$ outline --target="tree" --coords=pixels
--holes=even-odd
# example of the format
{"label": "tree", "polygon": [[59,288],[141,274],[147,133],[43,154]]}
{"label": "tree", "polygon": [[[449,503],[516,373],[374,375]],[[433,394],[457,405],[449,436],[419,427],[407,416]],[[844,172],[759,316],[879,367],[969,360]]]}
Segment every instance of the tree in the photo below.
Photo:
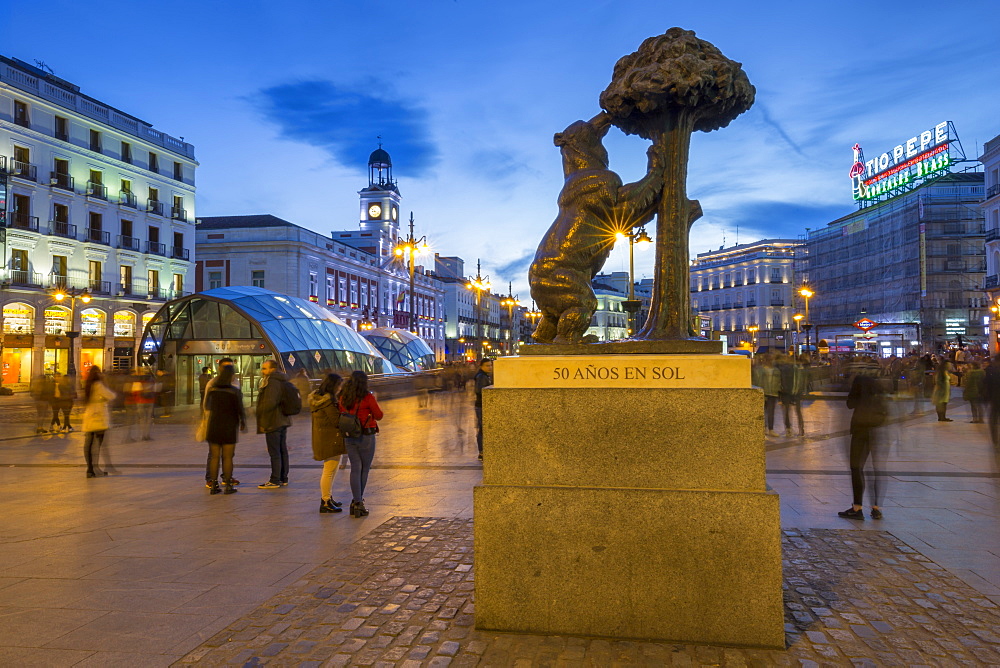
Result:
{"label": "tree", "polygon": [[728,59],[712,44],[696,37],[694,32],[675,27],[662,35],[646,39],[635,52],[620,59],[615,66],[611,83],[600,95],[600,105],[612,116],[612,122],[627,134],[635,134],[661,145],[666,155],[664,186],[658,213],[653,294],[648,319],[635,338],[652,339],[685,339],[691,335],[688,234],[692,223],[702,214],[699,202],[687,198],[686,181],[691,133],[695,131],[707,132],[724,127],[754,103],[755,91],[740,63]]}

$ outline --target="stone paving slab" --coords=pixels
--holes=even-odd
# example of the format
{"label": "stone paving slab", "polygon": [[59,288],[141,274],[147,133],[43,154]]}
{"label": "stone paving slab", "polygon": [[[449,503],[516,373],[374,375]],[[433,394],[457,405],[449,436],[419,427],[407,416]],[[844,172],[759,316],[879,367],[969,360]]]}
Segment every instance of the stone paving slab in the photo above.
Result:
{"label": "stone paving slab", "polygon": [[786,650],[761,650],[594,638],[481,632],[474,629],[473,520],[397,516],[384,523],[338,558],[327,561],[183,657],[174,665],[241,666],[599,666],[624,665],[813,666],[917,666],[1000,665],[1000,607],[888,532],[827,529],[783,531]]}

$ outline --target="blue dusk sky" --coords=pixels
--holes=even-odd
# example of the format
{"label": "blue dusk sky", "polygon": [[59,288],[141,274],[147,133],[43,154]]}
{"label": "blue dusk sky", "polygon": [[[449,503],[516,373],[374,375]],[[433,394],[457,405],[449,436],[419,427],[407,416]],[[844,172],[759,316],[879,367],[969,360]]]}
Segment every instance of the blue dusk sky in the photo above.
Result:
{"label": "blue dusk sky", "polygon": [[[367,159],[381,135],[403,197],[403,218],[413,211],[418,235],[426,234],[436,252],[464,257],[471,274],[479,257],[497,287],[509,280],[526,300],[526,270],[538,242],[556,214],[562,179],[560,155],[551,138],[574,120],[592,118],[618,58],[635,50],[644,39],[676,25],[693,31],[742,64],[757,92],[755,105],[726,128],[692,137],[688,195],[700,200],[706,215],[691,229],[691,254],[764,237],[797,237],[853,210],[849,174],[853,143],[860,142],[869,159],[942,121],[953,121],[969,159],[977,157],[984,142],[1000,134],[1000,41],[996,36],[1000,2],[763,2],[587,1],[355,0],[88,2],[42,2],[0,2],[0,53],[29,62],[40,60],[87,93],[194,144],[199,162],[197,216],[270,213],[320,232],[356,228],[359,212],[357,191],[367,185]],[[647,142],[612,129],[606,140],[613,168],[628,182],[645,174]],[[627,248],[616,248],[604,270],[627,270]],[[652,251],[637,256],[637,277],[650,274]]]}

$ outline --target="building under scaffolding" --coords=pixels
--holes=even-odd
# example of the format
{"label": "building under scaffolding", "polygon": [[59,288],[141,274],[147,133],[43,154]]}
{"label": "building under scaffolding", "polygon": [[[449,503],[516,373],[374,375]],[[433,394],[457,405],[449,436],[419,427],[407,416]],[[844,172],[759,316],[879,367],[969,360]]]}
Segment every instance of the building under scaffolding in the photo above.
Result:
{"label": "building under scaffolding", "polygon": [[[811,303],[811,319],[821,338],[842,350],[859,346],[885,355],[900,354],[918,347],[930,352],[954,344],[982,345],[986,341],[984,328],[990,305],[983,291],[985,272],[985,239],[983,210],[979,207],[984,197],[984,175],[976,171],[943,175],[912,190],[859,210],[808,234],[809,277],[816,294]],[[861,330],[851,325],[864,317],[878,323],[866,339]]]}

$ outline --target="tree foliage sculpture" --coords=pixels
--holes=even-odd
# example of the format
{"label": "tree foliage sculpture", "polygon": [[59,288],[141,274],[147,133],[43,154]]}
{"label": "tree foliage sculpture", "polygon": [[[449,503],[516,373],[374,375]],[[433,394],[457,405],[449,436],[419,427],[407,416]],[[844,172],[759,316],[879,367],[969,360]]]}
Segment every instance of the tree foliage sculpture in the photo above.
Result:
{"label": "tree foliage sculpture", "polygon": [[689,284],[688,236],[691,224],[702,214],[699,202],[687,198],[686,181],[691,133],[695,131],[707,132],[724,127],[754,103],[755,91],[740,63],[728,59],[712,44],[696,37],[694,32],[674,27],[662,35],[646,39],[635,52],[620,59],[615,66],[611,83],[600,96],[600,105],[610,114],[613,123],[627,134],[636,134],[662,147],[666,156],[666,167],[656,229],[656,255],[652,299],[648,319],[635,338],[646,339],[684,339],[691,335]]}

